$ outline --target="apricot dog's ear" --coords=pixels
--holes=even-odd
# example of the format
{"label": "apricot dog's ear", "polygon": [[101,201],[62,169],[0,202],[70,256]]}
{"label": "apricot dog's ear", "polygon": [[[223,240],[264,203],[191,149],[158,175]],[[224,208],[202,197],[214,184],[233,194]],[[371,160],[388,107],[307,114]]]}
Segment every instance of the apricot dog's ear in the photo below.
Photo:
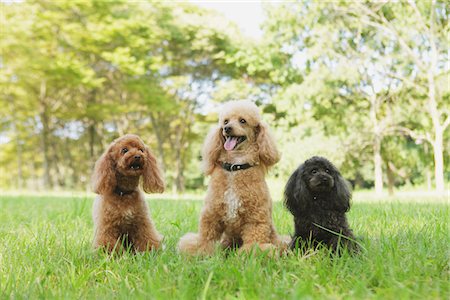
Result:
{"label": "apricot dog's ear", "polygon": [[218,160],[221,150],[222,152],[224,142],[222,134],[222,130],[220,126],[215,126],[217,127],[212,128],[208,134],[205,140],[202,150],[202,166],[203,170],[206,175],[210,175],[212,173],[215,166]]}
{"label": "apricot dog's ear", "polygon": [[143,188],[145,192],[150,193],[160,193],[164,192],[164,183],[161,170],[158,165],[156,158],[146,145],[145,150],[146,157],[144,170],[143,177]]}
{"label": "apricot dog's ear", "polygon": [[114,190],[116,186],[116,180],[114,168],[114,162],[110,152],[111,146],[101,155],[101,157],[96,161],[95,165],[94,170],[91,181],[93,191],[98,194],[104,194],[110,192]]}
{"label": "apricot dog's ear", "polygon": [[268,126],[262,121],[256,128],[257,133],[257,137],[256,141],[259,146],[259,156],[262,163],[267,166],[271,166],[278,162],[280,158],[280,155],[277,149],[275,141],[272,135],[269,130]]}

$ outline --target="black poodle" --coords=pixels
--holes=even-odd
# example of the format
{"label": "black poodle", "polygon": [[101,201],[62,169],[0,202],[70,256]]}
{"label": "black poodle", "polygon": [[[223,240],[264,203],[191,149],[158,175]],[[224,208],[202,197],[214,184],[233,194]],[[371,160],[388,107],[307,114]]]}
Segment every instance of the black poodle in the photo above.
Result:
{"label": "black poodle", "polygon": [[305,244],[315,247],[320,244],[328,246],[331,250],[335,251],[344,246],[351,250],[359,250],[352,231],[349,227],[345,213],[350,209],[351,190],[348,184],[343,178],[335,166],[325,158],[315,156],[305,161],[293,174],[289,179],[285,189],[285,205],[294,216],[295,228],[295,234],[291,242],[290,247],[292,249]]}

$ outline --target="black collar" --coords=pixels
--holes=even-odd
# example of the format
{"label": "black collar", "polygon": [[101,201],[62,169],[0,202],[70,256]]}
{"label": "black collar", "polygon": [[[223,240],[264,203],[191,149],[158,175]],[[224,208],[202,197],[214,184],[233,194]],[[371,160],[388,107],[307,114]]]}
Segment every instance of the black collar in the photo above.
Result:
{"label": "black collar", "polygon": [[247,168],[254,167],[248,163],[242,164],[234,164],[223,162],[222,161],[221,165],[223,169],[228,171],[230,172],[242,170],[249,169]]}
{"label": "black collar", "polygon": [[114,190],[114,193],[120,196],[128,195],[133,193],[134,191],[135,190],[127,191],[123,190],[118,186],[116,186]]}

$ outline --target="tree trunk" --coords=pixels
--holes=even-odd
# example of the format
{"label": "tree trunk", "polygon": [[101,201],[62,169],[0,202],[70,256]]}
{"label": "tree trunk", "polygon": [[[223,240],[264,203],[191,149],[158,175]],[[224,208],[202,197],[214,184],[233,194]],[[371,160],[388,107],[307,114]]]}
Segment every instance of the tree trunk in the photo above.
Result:
{"label": "tree trunk", "polygon": [[181,152],[181,150],[179,147],[176,152],[176,175],[175,182],[176,192],[179,193],[183,193],[185,190],[185,186],[184,169]]}
{"label": "tree trunk", "polygon": [[66,184],[66,175],[64,171],[65,167],[57,162],[59,162],[63,161],[59,155],[59,147],[57,147],[54,144],[50,151],[53,158],[52,164],[53,162],[53,168],[54,174],[53,178],[55,181],[53,186],[57,188],[64,188]]}
{"label": "tree trunk", "polygon": [[436,192],[440,194],[444,194],[444,188],[445,190],[444,181],[444,170],[443,147],[443,134],[440,130],[440,128],[435,128],[435,136],[433,148],[434,154],[435,172]]}
{"label": "tree trunk", "polygon": [[432,75],[430,71],[428,78],[429,82],[428,101],[428,110],[430,114],[432,121],[434,129],[434,140],[430,141],[433,148],[435,171],[435,178],[436,192],[442,194],[444,193],[444,170],[443,147],[443,133],[446,125],[440,125],[440,113],[438,109],[435,97],[435,87],[433,73]]}
{"label": "tree trunk", "polygon": [[383,160],[382,162],[381,151],[381,139],[377,136],[376,135],[373,146],[374,161],[374,165],[375,187],[375,192],[377,196],[382,195],[383,189],[383,181],[382,166]]}
{"label": "tree trunk", "polygon": [[436,99],[436,93],[435,76],[438,72],[438,52],[435,37],[435,31],[434,27],[435,25],[434,18],[436,1],[432,1],[429,30],[430,54],[430,66],[427,70],[428,84],[428,109],[433,123],[434,131],[434,140],[432,144],[433,146],[435,169],[435,174],[436,192],[440,194],[444,194],[444,170],[443,147],[443,133],[448,124],[446,119],[442,125],[440,122],[441,112],[439,111]]}
{"label": "tree trunk", "polygon": [[[435,178],[436,192],[440,194],[444,194],[444,171],[443,148],[443,135],[444,127],[440,123],[440,112],[438,109],[435,96],[435,88],[434,75],[431,69],[428,72],[428,109],[430,116],[432,120],[434,131],[434,139],[431,143],[433,147],[435,170]],[[434,65],[432,62],[432,66]]]}
{"label": "tree trunk", "polygon": [[[91,162],[92,167],[96,160],[95,149],[95,145],[96,141],[95,139],[96,131],[96,127],[97,123],[96,123],[95,119],[89,119],[87,120],[88,126],[89,148],[89,159]],[[90,92],[88,99],[88,105],[93,104],[95,104],[96,100],[96,93],[97,93],[96,89],[95,89]]]}
{"label": "tree trunk", "polygon": [[23,162],[23,152],[22,145],[20,139],[20,135],[19,131],[17,127],[16,120],[15,112],[13,112],[13,120],[12,125],[13,129],[16,139],[16,148],[17,168],[17,187],[20,191],[23,187],[23,181],[24,183],[23,176],[23,170],[22,166]]}
{"label": "tree trunk", "polygon": [[370,103],[370,112],[369,112],[372,125],[373,140],[372,143],[373,150],[374,172],[374,176],[375,192],[378,196],[382,195],[383,187],[383,180],[382,165],[383,163],[381,153],[381,144],[382,138],[380,132],[379,124],[377,114],[379,103],[374,90],[372,94],[369,99]]}
{"label": "tree trunk", "polygon": [[95,142],[95,121],[92,120],[89,125],[88,129],[89,137],[89,152],[90,160],[95,162],[96,157],[95,156],[95,148],[94,150]]}
{"label": "tree trunk", "polygon": [[388,188],[388,192],[389,196],[393,196],[394,195],[394,191],[395,179],[394,173],[392,169],[391,162],[387,162],[386,165],[386,171],[388,182],[387,180]]}
{"label": "tree trunk", "polygon": [[176,169],[175,184],[176,192],[179,193],[183,193],[185,189],[184,167],[183,160],[182,150],[183,144],[183,137],[182,137],[184,129],[180,126],[177,131],[175,143],[175,149]]}
{"label": "tree trunk", "polygon": [[45,189],[51,188],[50,162],[49,153],[49,125],[48,106],[46,102],[46,82],[42,80],[40,88],[40,118],[42,125],[41,139],[41,143],[43,158],[43,166],[44,170],[43,185]]}
{"label": "tree trunk", "polygon": [[153,114],[150,114],[150,119],[152,124],[153,130],[155,134],[157,142],[157,147],[160,159],[161,167],[164,174],[166,171],[165,155],[164,146],[164,141],[162,137],[162,132],[161,132],[158,124]]}
{"label": "tree trunk", "polygon": [[21,190],[23,187],[23,182],[24,182],[22,169],[23,159],[23,151],[21,142],[19,137],[18,135],[16,139],[17,149],[17,162],[18,164],[17,168],[18,173],[17,182],[18,189]]}

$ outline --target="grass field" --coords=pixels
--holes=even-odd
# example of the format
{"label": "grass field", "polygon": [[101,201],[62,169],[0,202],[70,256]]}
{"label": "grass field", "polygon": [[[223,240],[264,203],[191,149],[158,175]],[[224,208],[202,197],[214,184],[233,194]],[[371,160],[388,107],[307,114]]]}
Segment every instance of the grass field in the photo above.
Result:
{"label": "grass field", "polygon": [[[303,256],[297,255],[273,259],[261,253],[246,256],[233,253],[227,256],[220,252],[209,258],[184,257],[176,252],[176,245],[180,237],[187,231],[196,231],[202,202],[198,200],[149,200],[152,216],[160,232],[165,235],[165,250],[141,255],[127,254],[114,258],[94,253],[91,248],[93,226],[91,218],[92,198],[78,197],[0,196],[0,299],[42,298],[47,299],[76,298],[81,299],[244,299],[371,299],[449,299],[449,204],[444,202],[409,201],[355,202],[348,217],[356,235],[360,236],[366,251],[354,257],[345,254],[341,257],[332,257],[323,249]],[[274,209],[274,219],[279,232],[285,234],[292,232],[292,218],[283,208],[281,202],[276,202]]]}

